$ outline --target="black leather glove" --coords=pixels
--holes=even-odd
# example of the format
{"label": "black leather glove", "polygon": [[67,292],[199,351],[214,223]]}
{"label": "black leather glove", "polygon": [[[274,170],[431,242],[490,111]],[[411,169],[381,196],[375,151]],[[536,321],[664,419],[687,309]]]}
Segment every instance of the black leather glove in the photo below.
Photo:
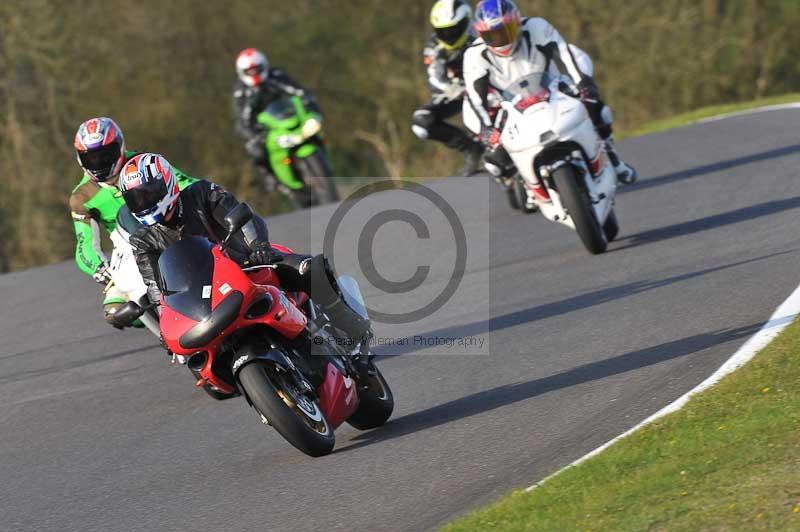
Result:
{"label": "black leather glove", "polygon": [[247,260],[248,266],[257,266],[274,264],[282,260],[282,256],[274,251],[268,242],[256,242],[251,247],[251,252]]}
{"label": "black leather glove", "polygon": [[482,129],[480,136],[480,140],[482,144],[490,149],[496,149],[500,144],[501,130],[497,128],[492,126],[488,127],[484,126]]}
{"label": "black leather glove", "polygon": [[107,264],[101,263],[95,271],[93,275],[93,279],[98,283],[102,285],[108,285],[112,281],[112,277],[111,272]]}
{"label": "black leather glove", "polygon": [[598,101],[600,96],[598,88],[594,81],[587,79],[583,79],[578,85],[578,89],[581,101]]}

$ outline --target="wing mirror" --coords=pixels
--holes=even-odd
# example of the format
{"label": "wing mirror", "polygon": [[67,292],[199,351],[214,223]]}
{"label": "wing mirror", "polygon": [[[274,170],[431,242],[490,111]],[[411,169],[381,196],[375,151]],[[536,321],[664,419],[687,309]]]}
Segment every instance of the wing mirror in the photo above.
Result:
{"label": "wing mirror", "polygon": [[221,246],[224,248],[227,243],[232,236],[239,231],[249,222],[253,219],[254,214],[250,207],[245,203],[241,203],[225,215],[224,220],[227,230],[227,234]]}

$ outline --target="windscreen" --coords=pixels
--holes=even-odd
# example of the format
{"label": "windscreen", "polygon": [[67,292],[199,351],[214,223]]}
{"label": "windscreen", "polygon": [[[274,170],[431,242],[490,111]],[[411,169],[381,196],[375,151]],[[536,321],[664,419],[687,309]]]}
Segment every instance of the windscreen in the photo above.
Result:
{"label": "windscreen", "polygon": [[530,74],[516,80],[503,90],[504,99],[511,101],[518,96],[523,97],[532,96],[540,93],[549,87],[553,80],[553,76],[547,72],[539,72]]}
{"label": "windscreen", "polygon": [[266,111],[272,117],[279,120],[285,120],[296,116],[297,112],[291,97],[285,95],[272,102],[267,106]]}
{"label": "windscreen", "polygon": [[214,244],[206,239],[198,237],[186,237],[168,248],[159,258],[159,268],[161,280],[160,285],[162,289],[166,305],[183,315],[200,322],[211,314],[211,289],[213,280],[214,260],[211,250]]}

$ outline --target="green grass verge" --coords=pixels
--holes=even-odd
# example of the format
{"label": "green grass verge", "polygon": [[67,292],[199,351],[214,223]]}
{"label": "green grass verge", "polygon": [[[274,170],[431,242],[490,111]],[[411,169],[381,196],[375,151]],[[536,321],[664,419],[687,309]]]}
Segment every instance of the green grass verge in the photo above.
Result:
{"label": "green grass verge", "polygon": [[680,411],[665,417],[615,444],[603,453],[555,477],[532,492],[514,492],[493,505],[446,526],[445,532],[492,530],[603,531],[667,530],[673,531],[722,530],[800,530],[800,322],[795,322],[746,366],[724,379],[716,386],[696,396]]}
{"label": "green grass verge", "polygon": [[619,137],[624,138],[640,136],[651,133],[659,132],[690,124],[706,118],[768,106],[789,103],[800,102],[800,93],[787,94],[750,101],[706,107],[693,111],[654,121],[629,131],[622,131]]}

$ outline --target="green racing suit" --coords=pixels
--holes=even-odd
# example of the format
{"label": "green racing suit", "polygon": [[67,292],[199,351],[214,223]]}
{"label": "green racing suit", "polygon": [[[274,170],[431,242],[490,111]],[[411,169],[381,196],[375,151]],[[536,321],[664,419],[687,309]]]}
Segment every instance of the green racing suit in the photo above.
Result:
{"label": "green racing suit", "polygon": [[[110,233],[115,229],[118,211],[125,204],[121,191],[114,185],[92,181],[89,175],[85,174],[82,179],[72,192],[69,202],[77,241],[76,246],[75,258],[78,268],[91,277],[106,260],[101,247],[100,225]],[[181,190],[198,180],[173,167]],[[103,303],[104,307],[125,302],[118,294],[109,293]],[[126,151],[125,155],[126,161],[141,152]]]}

